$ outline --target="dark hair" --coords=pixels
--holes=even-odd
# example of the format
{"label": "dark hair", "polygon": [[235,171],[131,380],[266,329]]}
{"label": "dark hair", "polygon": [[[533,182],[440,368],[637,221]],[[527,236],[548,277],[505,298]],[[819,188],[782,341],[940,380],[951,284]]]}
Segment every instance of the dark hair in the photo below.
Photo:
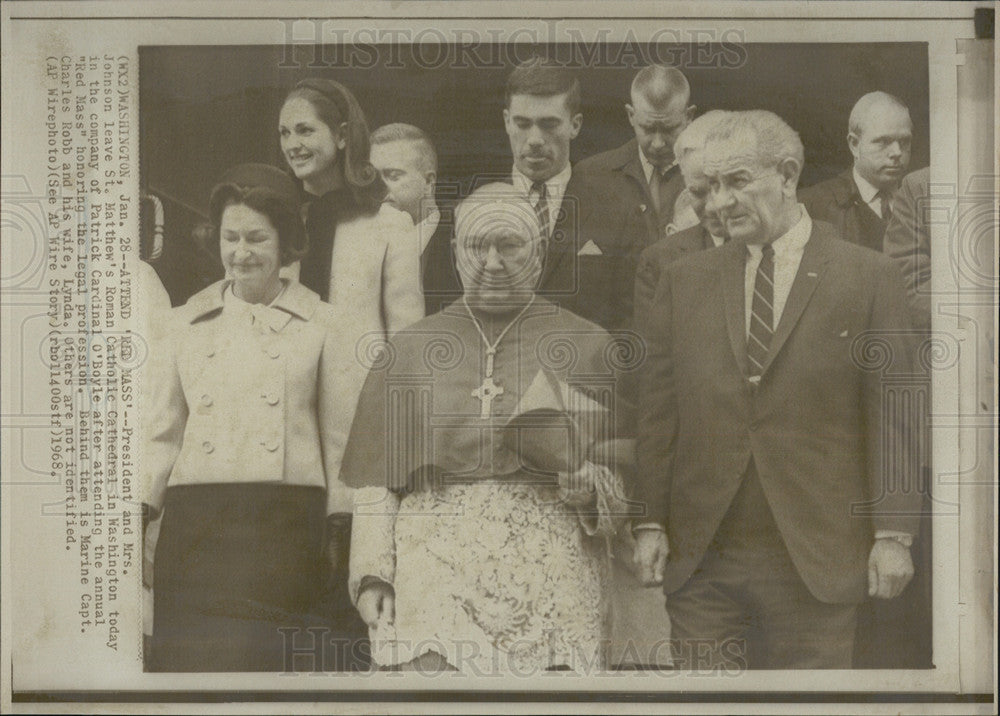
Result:
{"label": "dark hair", "polygon": [[[369,160],[370,148],[369,130],[363,111],[353,94],[343,85],[332,80],[321,78],[307,78],[297,83],[284,99],[285,103],[294,98],[301,98],[309,102],[320,120],[324,122],[334,134],[342,136],[345,142],[344,158],[339,164],[347,186],[357,204],[366,211],[374,213],[385,197],[386,189]],[[340,127],[346,125],[342,133]]]}
{"label": "dark hair", "polygon": [[508,78],[505,93],[505,107],[509,109],[511,100],[514,95],[529,95],[547,97],[565,94],[567,107],[571,115],[576,115],[580,110],[581,101],[579,80],[574,72],[552,60],[540,57],[534,57],[516,66]]}
{"label": "dark hair", "polygon": [[306,253],[307,245],[306,234],[298,207],[288,199],[272,189],[261,186],[244,186],[234,183],[223,183],[216,186],[213,190],[210,202],[210,215],[216,241],[215,251],[219,251],[220,242],[221,218],[226,208],[235,205],[243,205],[266,216],[277,231],[278,235],[281,264],[285,266],[299,259]]}

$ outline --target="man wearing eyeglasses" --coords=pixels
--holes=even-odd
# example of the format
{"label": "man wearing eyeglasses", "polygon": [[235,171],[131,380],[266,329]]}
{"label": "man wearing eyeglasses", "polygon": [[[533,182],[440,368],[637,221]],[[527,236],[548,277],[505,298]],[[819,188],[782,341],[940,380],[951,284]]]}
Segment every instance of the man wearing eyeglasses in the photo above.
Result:
{"label": "man wearing eyeglasses", "polygon": [[673,632],[675,664],[683,669],[851,668],[857,604],[867,596],[892,599],[904,589],[914,573],[909,553],[921,502],[908,461],[899,457],[910,424],[894,398],[890,378],[910,372],[905,294],[897,268],[885,257],[840,240],[832,226],[813,220],[795,198],[804,152],[796,131],[771,112],[754,111],[729,114],[707,133],[703,163],[710,190],[706,208],[721,220],[731,240],[716,250],[693,253],[665,267],[651,306],[637,320],[647,336],[649,357],[640,380],[637,497],[646,502],[648,520],[636,522],[636,568],[646,583],[663,582]]}

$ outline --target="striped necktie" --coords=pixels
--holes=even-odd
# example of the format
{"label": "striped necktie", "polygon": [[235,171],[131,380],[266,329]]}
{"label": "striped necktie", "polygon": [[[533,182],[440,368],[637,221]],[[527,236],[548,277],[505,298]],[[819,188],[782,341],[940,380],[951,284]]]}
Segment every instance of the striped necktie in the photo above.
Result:
{"label": "striped necktie", "polygon": [[547,199],[546,184],[541,181],[536,181],[532,183],[531,192],[537,195],[537,199],[534,205],[536,216],[538,220],[541,236],[546,239],[549,237],[550,221]]}
{"label": "striped necktie", "polygon": [[773,334],[774,314],[774,251],[772,245],[768,244],[762,247],[762,257],[756,272],[749,333],[747,346],[751,377],[760,377],[765,363]]}

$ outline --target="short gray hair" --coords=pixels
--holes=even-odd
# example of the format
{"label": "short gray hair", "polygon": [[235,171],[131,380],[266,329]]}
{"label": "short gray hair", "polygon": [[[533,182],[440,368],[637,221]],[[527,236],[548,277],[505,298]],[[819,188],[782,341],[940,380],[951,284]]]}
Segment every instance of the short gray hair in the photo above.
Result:
{"label": "short gray hair", "polygon": [[766,166],[776,166],[787,158],[795,159],[801,168],[804,162],[804,148],[798,133],[780,117],[775,113],[764,110],[750,110],[729,113],[712,127],[706,137],[706,142],[737,139],[748,146],[754,147],[759,161]]}
{"label": "short gray hair", "polygon": [[431,171],[437,174],[438,162],[436,151],[428,134],[421,129],[413,125],[404,123],[392,123],[381,126],[371,133],[371,145],[380,145],[398,141],[409,141],[414,143],[418,148],[425,171]]}
{"label": "short gray hair", "polygon": [[705,140],[711,130],[723,119],[732,113],[724,110],[711,110],[693,120],[678,136],[673,148],[674,156],[678,162],[689,153],[700,150],[704,147]]}

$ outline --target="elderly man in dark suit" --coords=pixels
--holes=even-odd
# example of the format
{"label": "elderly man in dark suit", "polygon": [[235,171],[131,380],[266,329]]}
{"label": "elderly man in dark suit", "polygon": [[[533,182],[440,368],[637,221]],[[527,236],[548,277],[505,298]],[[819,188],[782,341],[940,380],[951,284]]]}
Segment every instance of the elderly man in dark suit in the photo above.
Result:
{"label": "elderly man in dark suit", "polygon": [[812,218],[834,224],[843,239],[880,252],[884,233],[891,214],[892,199],[909,164],[912,130],[912,124],[907,107],[897,98],[884,92],[871,92],[861,97],[852,110],[849,120],[848,146],[854,158],[852,169],[802,191],[801,199]]}
{"label": "elderly man in dark suit", "polygon": [[435,199],[437,172],[437,155],[430,137],[414,124],[394,123],[379,127],[372,133],[370,159],[388,189],[387,201],[411,216],[420,240],[421,252],[422,286],[425,299],[425,315],[436,313],[462,295],[462,289],[451,247],[452,222],[443,220]]}
{"label": "elderly man in dark suit", "polygon": [[679,136],[674,146],[674,152],[685,183],[685,192],[690,198],[690,206],[699,223],[668,235],[643,251],[640,255],[636,277],[634,311],[639,316],[652,303],[660,276],[666,266],[687,253],[720,246],[728,239],[724,227],[716,214],[705,211],[709,190],[707,178],[704,173],[703,148],[706,135],[711,128],[729,113],[719,110],[713,110],[693,120]]}
{"label": "elderly man in dark suit", "polygon": [[[725,118],[709,133],[705,146],[705,171],[711,190],[707,209],[718,214],[731,238],[721,249],[692,253],[666,267],[648,315],[638,318],[649,340],[649,356],[640,389],[637,488],[648,509],[648,522],[637,525],[636,567],[647,582],[663,581],[674,634],[677,664],[689,668],[850,668],[857,606],[867,594],[884,598],[896,597],[914,574],[909,551],[921,502],[904,460],[893,459],[909,425],[902,410],[887,410],[886,376],[910,372],[905,293],[897,267],[886,257],[840,240],[832,227],[812,219],[795,198],[804,152],[796,132],[771,112],[751,111]],[[872,366],[871,341],[886,365]]]}
{"label": "elderly man in dark suit", "polygon": [[536,211],[543,234],[549,240],[538,293],[579,315],[611,331],[631,326],[635,260],[643,245],[645,232],[638,208],[626,206],[610,196],[605,186],[579,174],[570,163],[570,144],[582,127],[579,81],[573,71],[538,57],[517,66],[508,78],[503,116],[513,155],[512,180],[515,188],[526,196]]}
{"label": "elderly man in dark suit", "polygon": [[625,105],[629,122],[635,133],[634,139],[619,147],[580,161],[575,168],[579,173],[596,179],[621,196],[621,200],[629,207],[637,208],[642,214],[647,228],[647,245],[666,235],[666,229],[673,219],[674,203],[685,186],[672,150],[678,136],[691,120],[695,108],[689,105],[690,87],[684,75],[675,68],[659,65],[650,65],[637,72],[631,86],[631,103]]}

